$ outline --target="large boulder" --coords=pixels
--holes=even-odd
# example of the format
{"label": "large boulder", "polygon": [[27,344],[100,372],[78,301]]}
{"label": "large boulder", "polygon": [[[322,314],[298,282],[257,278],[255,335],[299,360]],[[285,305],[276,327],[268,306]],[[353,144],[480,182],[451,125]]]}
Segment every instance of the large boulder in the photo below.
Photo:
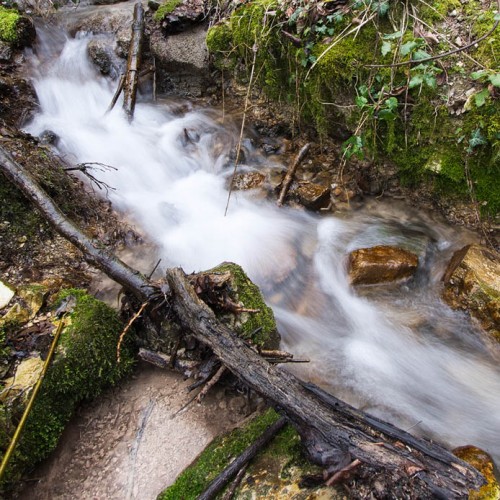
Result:
{"label": "large boulder", "polygon": [[150,49],[156,60],[158,74],[157,79],[159,91],[166,93],[174,93],[189,96],[198,97],[202,95],[206,89],[210,78],[208,67],[208,52],[205,41],[206,33],[206,28],[200,25],[178,34],[166,37],[159,27],[152,29],[150,37]]}
{"label": "large boulder", "polygon": [[443,298],[452,308],[467,311],[481,323],[482,327],[500,341],[500,254],[495,251],[476,244],[463,247],[454,254],[443,277],[444,285]]}
{"label": "large boulder", "polygon": [[380,245],[368,248],[357,249],[350,253],[348,259],[348,270],[351,284],[356,285],[364,285],[393,282],[409,278],[414,274],[418,266],[418,257],[413,253],[398,247]]}

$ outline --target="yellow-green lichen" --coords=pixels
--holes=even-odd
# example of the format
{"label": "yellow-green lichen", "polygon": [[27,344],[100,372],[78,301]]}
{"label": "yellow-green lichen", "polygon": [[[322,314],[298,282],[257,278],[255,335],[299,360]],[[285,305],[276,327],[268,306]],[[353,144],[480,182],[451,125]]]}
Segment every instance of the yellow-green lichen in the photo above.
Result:
{"label": "yellow-green lichen", "polygon": [[10,43],[13,43],[17,41],[17,25],[20,18],[19,14],[16,10],[12,9],[8,9],[4,7],[0,6],[0,40]]}

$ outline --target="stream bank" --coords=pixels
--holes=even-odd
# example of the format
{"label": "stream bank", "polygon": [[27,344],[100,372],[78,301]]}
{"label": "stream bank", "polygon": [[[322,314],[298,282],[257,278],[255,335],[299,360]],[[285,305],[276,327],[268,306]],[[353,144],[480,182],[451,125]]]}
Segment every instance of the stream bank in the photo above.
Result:
{"label": "stream bank", "polygon": [[[306,248],[302,247],[301,250],[302,254],[300,252],[296,255],[293,254],[294,250],[293,249],[293,245],[289,245],[288,242],[286,247],[284,248],[288,248],[292,253],[291,256],[286,257],[289,259],[291,263],[288,267],[292,270],[297,264],[297,262],[300,262],[304,257],[302,253],[306,255],[306,262],[310,262],[312,260],[311,256],[314,255],[314,250],[309,249],[311,248]],[[321,227],[322,232],[323,230],[323,237],[325,237],[325,233],[327,238],[326,240],[322,240],[325,245],[329,241],[328,238],[332,238],[332,240],[334,240],[333,236],[328,236],[329,232],[332,234],[334,233],[332,225],[333,223],[329,224],[331,225],[325,224],[324,223]],[[307,217],[305,217],[301,220],[302,224],[304,221],[312,226],[316,223],[312,221],[314,220]],[[310,312],[314,310],[314,308],[312,304],[305,304],[307,305],[301,307],[305,308],[303,310]],[[272,303],[281,304],[280,300],[283,300],[279,298],[281,297],[275,297],[274,295],[270,295],[270,297],[275,301]],[[281,310],[281,315],[282,323],[286,325],[286,312],[282,311]],[[252,155],[252,150],[253,152],[251,140],[248,144],[249,159]],[[280,280],[285,280],[285,283],[287,283],[287,287],[290,282],[285,279],[289,276],[288,275],[284,275],[281,279],[279,276]],[[185,118],[187,116],[189,119],[189,109],[188,109],[184,112],[185,114],[186,115],[181,115],[181,118]],[[446,242],[447,238],[441,238],[443,237],[437,239],[442,243],[440,244],[446,244]],[[409,225],[414,223],[416,221],[412,221],[410,217],[410,221],[406,220],[405,220],[405,224]],[[308,239],[313,240],[313,244],[308,246],[312,246],[314,249],[314,238],[310,238]],[[394,218],[396,219],[401,218],[399,219],[404,220],[399,214],[398,216]],[[448,247],[446,250],[446,254],[450,254],[450,250]],[[198,129],[194,128],[192,132],[195,133],[199,130]],[[268,145],[269,147],[269,140],[265,143],[267,147]],[[340,253],[344,252],[343,248],[342,250],[339,250],[339,254]],[[324,298],[322,297],[320,298],[322,299],[317,302],[320,303]],[[216,187],[217,186],[212,186],[215,192]],[[340,232],[344,231],[344,234],[347,228],[345,228]],[[205,243],[205,246],[208,247],[207,240]],[[354,221],[350,221],[353,222],[353,226],[357,223]],[[279,257],[282,259],[281,251]],[[354,201],[352,201],[351,205],[354,205]],[[303,243],[307,243],[307,239],[306,237],[305,239],[306,241]],[[315,291],[310,292],[314,295]],[[213,127],[216,125],[212,124],[210,125]],[[309,173],[305,174],[308,175],[312,175]],[[188,148],[189,146],[189,140],[188,142]],[[200,248],[197,245],[196,248]],[[290,328],[291,331],[294,328]],[[386,226],[384,229],[387,230]],[[365,237],[367,236],[365,232]],[[284,268],[282,266],[280,269]],[[311,164],[314,165],[314,162]],[[317,304],[314,305],[317,307]],[[342,190],[341,188],[341,192],[342,194]],[[397,227],[395,223],[394,225]],[[202,132],[205,133],[205,131]],[[183,146],[186,147],[186,145]],[[417,216],[416,219],[418,219]],[[271,262],[273,262],[272,259]],[[418,228],[418,223],[417,226]],[[308,245],[303,245],[306,246]],[[293,334],[292,337],[293,339]]]}

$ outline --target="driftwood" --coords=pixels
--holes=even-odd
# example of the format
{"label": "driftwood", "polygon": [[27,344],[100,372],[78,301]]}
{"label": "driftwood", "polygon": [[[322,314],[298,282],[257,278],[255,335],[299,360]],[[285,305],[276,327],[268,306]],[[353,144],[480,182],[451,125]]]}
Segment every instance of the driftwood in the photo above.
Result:
{"label": "driftwood", "polygon": [[213,480],[202,494],[198,496],[197,500],[212,500],[241,469],[251,460],[255,457],[257,453],[267,445],[286,424],[286,419],[282,417],[270,426],[249,446],[237,457]]}
{"label": "driftwood", "polygon": [[137,3],[134,8],[134,14],[132,28],[132,37],[129,50],[125,80],[123,86],[124,95],[123,108],[130,122],[133,118],[135,107],[140,64],[141,64],[141,56],[144,28],[144,10],[141,3]]}
{"label": "driftwood", "polygon": [[98,267],[144,302],[149,301],[157,305],[167,297],[169,318],[177,322],[188,332],[212,349],[223,365],[250,387],[268,399],[271,404],[288,418],[301,435],[304,446],[311,460],[326,467],[330,475],[349,468],[358,459],[361,463],[354,472],[368,481],[376,479],[393,497],[450,498],[467,498],[469,490],[476,489],[484,483],[484,479],[475,469],[440,446],[426,440],[417,438],[385,422],[361,412],[310,384],[305,384],[291,374],[270,364],[229,329],[218,321],[214,313],[199,297],[181,269],[171,269],[166,272],[167,285],[159,288],[104,250],[98,248],[67,219],[31,177],[0,147],[0,171],[28,197],[55,229],[79,248],[88,262]]}
{"label": "driftwood", "polygon": [[288,170],[283,181],[281,191],[277,202],[278,206],[282,206],[294,177],[296,171],[301,162],[303,161],[307,154],[310,148],[310,143],[308,143],[302,147],[294,161],[292,165]]}

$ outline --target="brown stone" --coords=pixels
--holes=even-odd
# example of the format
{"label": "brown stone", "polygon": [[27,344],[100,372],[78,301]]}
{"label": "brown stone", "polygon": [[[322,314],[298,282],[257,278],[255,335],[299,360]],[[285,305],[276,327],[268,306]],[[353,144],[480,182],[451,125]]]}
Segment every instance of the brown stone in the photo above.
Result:
{"label": "brown stone", "polygon": [[306,208],[312,210],[318,210],[329,207],[330,201],[330,188],[327,186],[310,182],[301,182],[292,192],[299,202],[302,205]]}
{"label": "brown stone", "polygon": [[254,189],[259,187],[263,184],[265,179],[265,175],[259,172],[246,172],[238,174],[234,177],[233,184],[232,186],[234,190],[245,190]]}
{"label": "brown stone", "polygon": [[479,245],[470,245],[459,250],[453,255],[443,279],[445,286],[443,293],[443,298],[452,308],[466,310],[481,323],[482,327],[500,341],[500,253]]}
{"label": "brown stone", "polygon": [[386,246],[375,246],[375,247],[359,249],[350,253],[348,261],[348,267],[351,284],[356,285],[363,285],[397,281],[411,277],[416,271],[418,264],[418,257],[413,253],[398,247]]}

